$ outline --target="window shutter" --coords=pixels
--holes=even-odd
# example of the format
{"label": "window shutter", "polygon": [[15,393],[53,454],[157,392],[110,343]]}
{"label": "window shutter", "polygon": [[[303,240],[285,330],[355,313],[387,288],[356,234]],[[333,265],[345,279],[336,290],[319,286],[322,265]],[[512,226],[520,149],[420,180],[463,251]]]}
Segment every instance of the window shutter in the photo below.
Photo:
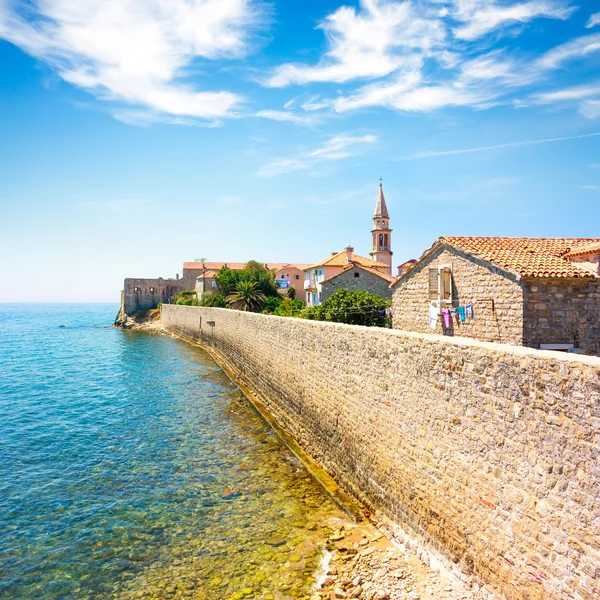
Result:
{"label": "window shutter", "polygon": [[429,293],[430,299],[438,299],[439,284],[438,273],[438,268],[429,268]]}
{"label": "window shutter", "polygon": [[452,282],[451,271],[449,268],[445,268],[443,273],[444,279],[444,300],[451,303],[452,301]]}

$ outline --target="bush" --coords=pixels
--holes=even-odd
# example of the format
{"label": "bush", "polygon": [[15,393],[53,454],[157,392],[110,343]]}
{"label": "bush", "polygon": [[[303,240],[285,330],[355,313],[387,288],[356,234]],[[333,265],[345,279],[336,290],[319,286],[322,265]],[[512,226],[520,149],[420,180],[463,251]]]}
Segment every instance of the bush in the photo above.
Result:
{"label": "bush", "polygon": [[277,316],[285,316],[290,317],[299,315],[305,307],[304,302],[298,299],[292,299],[288,297],[282,300],[276,309],[273,314]]}
{"label": "bush", "polygon": [[200,305],[206,307],[211,307],[228,308],[229,306],[225,299],[223,295],[219,293],[210,294],[210,295],[204,294]]}
{"label": "bush", "polygon": [[386,314],[386,309],[391,306],[391,300],[384,300],[380,297],[365,291],[349,291],[343,288],[338,290],[321,305],[307,308],[302,312],[301,317],[312,320],[330,321],[358,325],[386,327],[391,327],[391,317]]}
{"label": "bush", "polygon": [[266,314],[276,314],[276,310],[278,309],[282,302],[282,298],[279,295],[267,297],[265,307],[263,312]]}

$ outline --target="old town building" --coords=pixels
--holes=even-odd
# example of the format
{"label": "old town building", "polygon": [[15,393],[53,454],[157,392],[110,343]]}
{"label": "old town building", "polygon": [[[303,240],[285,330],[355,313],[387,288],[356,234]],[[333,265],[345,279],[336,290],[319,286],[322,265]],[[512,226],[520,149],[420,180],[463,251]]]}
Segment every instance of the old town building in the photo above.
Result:
{"label": "old town building", "polygon": [[562,350],[590,354],[600,354],[600,239],[471,237],[440,237],[414,265],[397,278],[393,284],[393,328],[411,331],[434,332],[545,349]]}

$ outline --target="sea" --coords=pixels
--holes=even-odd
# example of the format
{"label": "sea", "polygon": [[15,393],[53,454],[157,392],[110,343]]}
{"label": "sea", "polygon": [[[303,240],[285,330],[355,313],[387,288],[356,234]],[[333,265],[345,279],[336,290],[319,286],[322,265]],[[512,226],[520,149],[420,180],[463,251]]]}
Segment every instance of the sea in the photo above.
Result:
{"label": "sea", "polygon": [[323,542],[330,533],[347,522],[347,518],[207,353],[170,336],[112,328],[118,308],[116,304],[72,305],[0,305],[0,598],[12,600],[170,598],[213,600],[265,599],[280,600],[308,597],[323,558]]}

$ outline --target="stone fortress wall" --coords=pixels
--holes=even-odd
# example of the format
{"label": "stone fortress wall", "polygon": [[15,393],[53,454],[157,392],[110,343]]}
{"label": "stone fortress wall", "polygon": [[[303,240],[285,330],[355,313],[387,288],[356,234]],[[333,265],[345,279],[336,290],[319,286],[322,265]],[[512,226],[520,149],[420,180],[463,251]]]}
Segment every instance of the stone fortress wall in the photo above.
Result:
{"label": "stone fortress wall", "polygon": [[193,290],[196,286],[196,277],[201,273],[201,269],[184,269],[182,278],[157,278],[153,279],[145,278],[125,278],[124,283],[124,288],[121,295],[121,302],[120,313],[131,315],[140,310],[156,308],[159,303],[168,303],[171,297],[184,290]]}
{"label": "stone fortress wall", "polygon": [[163,325],[169,330],[211,349],[242,383],[255,391],[276,419],[337,481],[368,505],[407,544],[418,550],[425,561],[449,566],[471,582],[483,585],[492,597],[523,600],[591,600],[600,598],[600,359],[435,335],[259,315],[223,309],[162,305]]}

